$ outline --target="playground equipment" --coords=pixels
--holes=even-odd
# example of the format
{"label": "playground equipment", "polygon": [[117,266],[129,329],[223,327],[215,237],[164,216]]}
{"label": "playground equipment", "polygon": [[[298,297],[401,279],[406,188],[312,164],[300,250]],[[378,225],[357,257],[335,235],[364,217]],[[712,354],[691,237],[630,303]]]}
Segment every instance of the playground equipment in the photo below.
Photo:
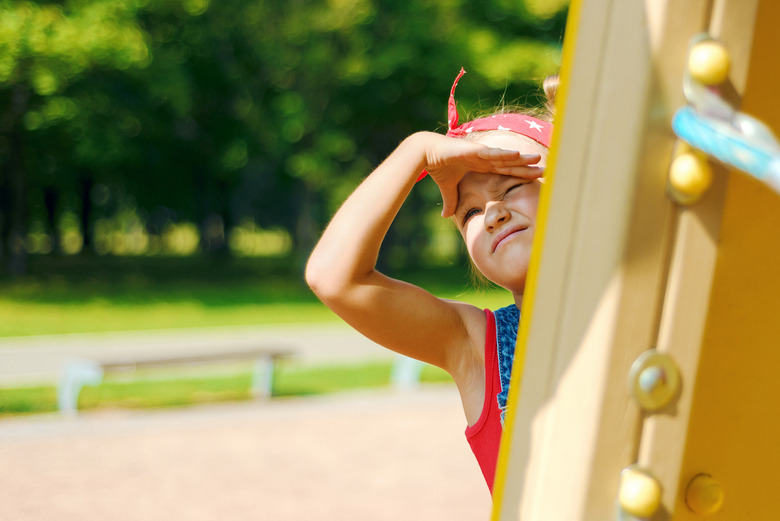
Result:
{"label": "playground equipment", "polygon": [[540,217],[518,338],[509,407],[494,490],[493,521],[603,520],[607,519],[696,520],[776,519],[778,510],[774,502],[780,464],[780,423],[773,410],[780,401],[780,225],[778,146],[769,128],[780,128],[777,69],[780,46],[780,4],[772,0],[573,0],[565,42],[558,116],[548,166],[548,182],[540,203]]}

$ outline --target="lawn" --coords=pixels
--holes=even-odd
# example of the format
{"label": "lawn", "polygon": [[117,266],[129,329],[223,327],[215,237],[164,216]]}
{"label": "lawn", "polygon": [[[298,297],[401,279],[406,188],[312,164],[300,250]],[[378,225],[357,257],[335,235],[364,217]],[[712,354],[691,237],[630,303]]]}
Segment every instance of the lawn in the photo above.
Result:
{"label": "lawn", "polygon": [[[198,404],[224,402],[247,401],[253,398],[250,391],[251,376],[251,365],[244,364],[227,371],[222,370],[209,373],[202,370],[194,374],[173,370],[152,370],[142,371],[129,377],[123,376],[109,378],[100,386],[85,386],[79,396],[78,410],[135,409],[191,406]],[[389,387],[391,380],[392,362],[371,362],[344,366],[298,367],[281,364],[276,370],[273,393],[273,397],[305,396],[361,389]],[[57,411],[56,386],[43,386],[0,389],[0,418],[35,413],[51,413]],[[447,373],[432,366],[424,366],[420,380],[424,384],[445,384],[453,382]]]}
{"label": "lawn", "polygon": [[[195,257],[30,257],[30,274],[19,278],[0,278],[0,337],[117,331],[236,326],[333,321],[340,320],[315,298],[303,281],[300,268],[289,259],[228,259],[212,260]],[[85,387],[80,396],[79,409],[167,407],[219,401],[247,400],[251,398],[249,389],[250,369],[245,367],[226,373],[181,374],[175,371],[136,374],[130,379],[108,379],[98,387]],[[391,363],[380,363],[335,367],[298,367],[281,364],[276,376],[274,394],[278,396],[297,396],[390,385]],[[508,294],[502,290],[473,288],[462,266],[409,271],[392,275],[415,283],[442,297],[468,301],[482,307],[496,308],[508,304]],[[53,386],[0,389],[0,416],[56,411],[56,390]],[[425,367],[422,382],[452,382],[447,374],[433,367]]]}
{"label": "lawn", "polygon": [[[333,321],[339,319],[318,301],[305,285],[299,268],[289,259],[226,259],[212,260],[195,257],[30,257],[30,275],[14,279],[0,278],[0,337],[71,333],[249,325]],[[481,290],[470,285],[463,266],[402,272],[396,275],[428,289],[439,296],[467,301],[479,306],[495,308],[511,302],[506,291],[493,289]]]}

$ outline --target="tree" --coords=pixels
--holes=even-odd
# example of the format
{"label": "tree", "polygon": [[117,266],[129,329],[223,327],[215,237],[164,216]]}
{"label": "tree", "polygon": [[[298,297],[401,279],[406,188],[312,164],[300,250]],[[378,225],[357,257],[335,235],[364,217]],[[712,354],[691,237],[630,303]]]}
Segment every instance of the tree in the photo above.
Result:
{"label": "tree", "polygon": [[[372,0],[274,2],[270,0],[77,0],[35,3],[0,0],[0,97],[5,111],[0,115],[0,253],[17,273],[23,266],[22,242],[32,219],[54,229],[60,208],[67,206],[80,214],[87,248],[96,212],[110,213],[123,204],[132,204],[151,233],[158,233],[167,222],[184,220],[199,223],[204,254],[226,252],[225,230],[246,218],[266,227],[283,227],[294,237],[298,258],[303,260],[330,215],[354,186],[411,131],[444,129],[448,88],[461,65],[470,72],[458,91],[459,105],[465,113],[506,99],[534,102],[543,76],[556,71],[566,7],[558,0],[485,0],[427,0],[383,3]],[[430,183],[420,183],[385,241],[389,263],[421,263],[431,233],[421,214],[436,210],[437,189]]]}
{"label": "tree", "polygon": [[27,143],[34,141],[33,134],[63,120],[77,117],[82,108],[69,97],[59,95],[92,69],[125,70],[134,67],[145,67],[150,61],[144,36],[134,21],[135,4],[132,0],[74,1],[57,4],[40,4],[0,1],[0,98],[5,108],[0,116],[0,191],[2,198],[0,210],[0,255],[14,274],[25,271],[25,251],[23,246],[27,225],[27,209],[28,188],[37,172],[28,170],[29,161],[38,155]]}

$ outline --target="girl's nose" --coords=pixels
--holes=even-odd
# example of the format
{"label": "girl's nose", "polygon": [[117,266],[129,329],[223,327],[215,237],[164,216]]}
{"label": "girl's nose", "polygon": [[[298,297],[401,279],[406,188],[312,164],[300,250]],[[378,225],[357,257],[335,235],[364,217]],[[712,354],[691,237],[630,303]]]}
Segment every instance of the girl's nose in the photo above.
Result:
{"label": "girl's nose", "polygon": [[488,231],[493,231],[493,229],[510,219],[511,215],[506,206],[499,201],[489,202],[486,207],[485,212],[485,221],[484,219],[485,226]]}

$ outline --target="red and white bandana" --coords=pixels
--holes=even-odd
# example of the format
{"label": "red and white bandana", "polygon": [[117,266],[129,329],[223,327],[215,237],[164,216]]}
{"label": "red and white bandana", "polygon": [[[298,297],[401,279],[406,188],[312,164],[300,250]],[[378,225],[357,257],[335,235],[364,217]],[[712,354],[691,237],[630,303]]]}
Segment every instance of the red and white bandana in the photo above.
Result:
{"label": "red and white bandana", "polygon": [[[553,127],[552,123],[530,116],[518,114],[497,114],[481,118],[458,125],[458,114],[454,94],[460,78],[467,72],[462,67],[452,86],[448,103],[448,127],[447,136],[456,137],[462,137],[470,133],[480,131],[503,130],[510,131],[527,137],[549,148]],[[426,176],[427,172],[423,171],[418,180]]]}

